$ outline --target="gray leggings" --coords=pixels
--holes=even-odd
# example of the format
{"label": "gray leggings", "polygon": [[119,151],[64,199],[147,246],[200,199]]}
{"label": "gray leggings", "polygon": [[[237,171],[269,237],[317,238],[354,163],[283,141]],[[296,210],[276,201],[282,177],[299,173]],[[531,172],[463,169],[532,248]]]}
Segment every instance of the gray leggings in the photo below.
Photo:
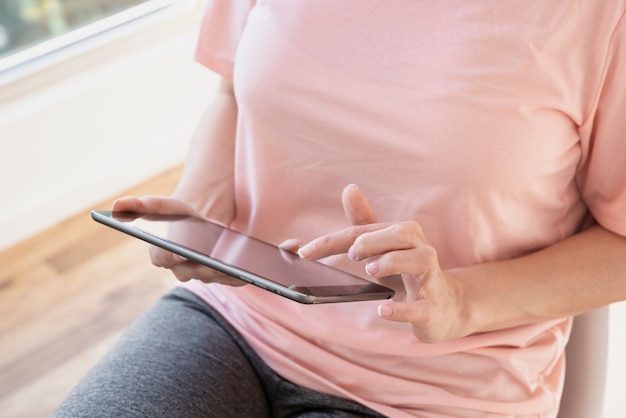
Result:
{"label": "gray leggings", "polygon": [[282,378],[269,368],[226,320],[189,291],[182,289],[175,289],[160,300],[131,326],[112,349],[84,378],[54,413],[51,417],[238,417],[382,417],[377,413],[358,403],[317,392],[294,384]]}

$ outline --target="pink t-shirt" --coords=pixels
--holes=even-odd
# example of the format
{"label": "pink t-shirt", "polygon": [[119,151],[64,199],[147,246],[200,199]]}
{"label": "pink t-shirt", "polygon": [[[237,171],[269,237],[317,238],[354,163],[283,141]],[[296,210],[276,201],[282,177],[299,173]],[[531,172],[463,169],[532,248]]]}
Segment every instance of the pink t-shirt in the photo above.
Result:
{"label": "pink t-shirt", "polygon": [[[236,151],[236,228],[276,244],[293,237],[304,241],[348,226],[339,200],[343,186],[355,182],[371,201],[381,221],[413,219],[420,223],[429,242],[437,249],[443,269],[514,257],[545,247],[575,233],[589,217],[618,234],[626,235],[626,26],[623,1],[584,2],[532,0],[521,2],[494,0],[481,1],[259,0],[217,0],[210,2],[201,31],[196,59],[223,76],[234,80],[239,112]],[[564,373],[563,351],[569,332],[570,318],[431,344],[418,342],[407,325],[379,319],[375,302],[304,306],[250,286],[236,288],[192,282],[186,285],[224,315],[279,375],[313,389],[354,399],[389,416],[450,417],[555,417]],[[362,268],[339,256],[335,264],[364,276]]]}

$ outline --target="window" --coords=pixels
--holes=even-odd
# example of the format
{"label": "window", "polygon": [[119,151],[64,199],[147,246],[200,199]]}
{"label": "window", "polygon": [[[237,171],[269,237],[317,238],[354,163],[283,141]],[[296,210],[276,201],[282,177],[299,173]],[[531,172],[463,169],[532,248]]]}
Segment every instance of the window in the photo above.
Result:
{"label": "window", "polygon": [[179,0],[0,0],[0,72],[85,40],[96,35],[166,7]]}

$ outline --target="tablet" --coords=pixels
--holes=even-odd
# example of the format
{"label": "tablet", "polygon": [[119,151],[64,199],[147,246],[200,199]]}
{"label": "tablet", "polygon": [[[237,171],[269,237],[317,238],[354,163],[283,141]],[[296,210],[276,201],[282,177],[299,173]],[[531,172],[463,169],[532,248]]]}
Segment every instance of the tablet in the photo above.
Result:
{"label": "tablet", "polygon": [[209,221],[191,216],[145,214],[99,210],[94,210],[90,213],[95,221],[184,257],[194,262],[202,264],[243,281],[300,303],[311,304],[346,302],[387,299],[394,295],[394,290],[340,270],[317,261],[305,260],[294,254],[269,243],[262,241]]}

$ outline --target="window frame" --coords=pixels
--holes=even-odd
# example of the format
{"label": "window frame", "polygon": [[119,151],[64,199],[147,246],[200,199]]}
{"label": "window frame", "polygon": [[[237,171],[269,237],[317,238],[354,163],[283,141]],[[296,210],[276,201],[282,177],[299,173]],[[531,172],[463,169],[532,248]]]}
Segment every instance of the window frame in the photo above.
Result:
{"label": "window frame", "polygon": [[16,51],[0,58],[0,86],[7,84],[80,54],[98,47],[131,31],[133,27],[146,23],[165,14],[178,12],[183,8],[187,9],[195,4],[196,0],[148,0],[144,2],[80,27],[54,37],[48,38],[34,45]]}

